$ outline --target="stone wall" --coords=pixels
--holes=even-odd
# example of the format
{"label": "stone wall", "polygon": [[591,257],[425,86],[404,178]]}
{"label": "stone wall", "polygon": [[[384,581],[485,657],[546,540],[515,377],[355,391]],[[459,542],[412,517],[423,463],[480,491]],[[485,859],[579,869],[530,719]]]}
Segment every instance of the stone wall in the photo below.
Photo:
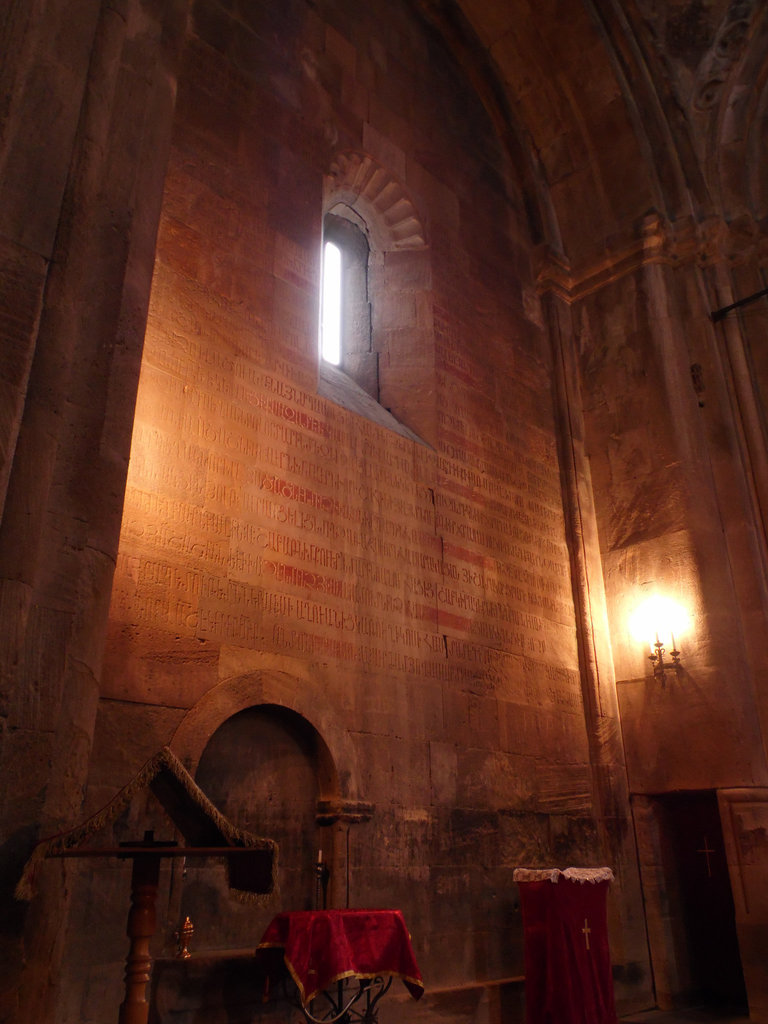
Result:
{"label": "stone wall", "polygon": [[[214,730],[249,705],[278,705],[301,715],[329,748],[338,802],[373,804],[371,820],[320,827],[307,841],[307,857],[323,847],[332,869],[331,898],[402,907],[428,984],[442,989],[521,974],[521,928],[511,870],[521,863],[593,863],[602,857],[595,820],[555,433],[549,345],[531,285],[526,227],[519,198],[505,181],[505,156],[482,109],[430,34],[399,3],[368,11],[350,3],[321,9],[294,2],[235,15],[214,4],[196,4],[181,75],[138,399],[89,796],[95,806],[167,741],[195,768]],[[418,374],[419,402],[401,404],[416,441],[318,394],[317,318],[320,235],[328,175],[346,153],[369,155],[410,204],[423,230],[411,248],[378,249],[385,284],[373,293],[374,343],[407,400],[409,377]],[[275,907],[235,911],[214,931],[197,935],[198,948],[221,948],[256,940]],[[228,808],[258,831],[259,806]],[[374,196],[367,210],[373,219],[385,204]]]}
{"label": "stone wall", "polygon": [[[33,903],[14,902],[12,889],[33,842],[101,806],[166,742],[239,825],[283,839],[282,894],[265,907],[232,902],[220,864],[163,869],[156,953],[169,960],[182,913],[197,916],[195,985],[209,1014],[226,1014],[215,985],[233,975],[243,1016],[261,1012],[232,948],[252,944],[275,908],[310,903],[316,850],[330,866],[330,902],[402,906],[430,992],[417,1008],[402,993],[387,998],[389,1018],[520,1019],[522,935],[511,871],[519,863],[610,863],[618,873],[609,908],[619,1005],[650,1005],[646,921],[659,998],[677,1000],[685,986],[662,829],[670,791],[717,792],[753,1016],[763,1015],[765,737],[766,508],[764,304],[713,324],[711,312],[761,289],[765,280],[764,77],[767,12],[752,2],[661,14],[649,5],[575,5],[386,3],[109,0],[13,0],[0,28],[6,61],[0,71],[0,331],[0,615],[0,819],[0,1020],[92,1021],[113,1016],[121,995],[129,873],[125,863],[45,864]],[[350,361],[380,404],[317,362],[321,224],[337,203],[368,232],[372,348]],[[659,686],[625,624],[638,597],[661,584],[687,599],[696,627],[682,648],[683,668]],[[155,805],[136,801],[105,843],[167,830]],[[629,792],[633,792],[647,915],[641,899]],[[172,1004],[182,968],[172,962],[166,978]]]}
{"label": "stone wall", "polygon": [[[581,356],[581,382],[611,634],[629,784],[632,794],[657,999],[665,1007],[695,998],[689,957],[695,923],[680,898],[674,844],[665,830],[648,824],[664,805],[660,794],[677,793],[684,806],[719,795],[721,820],[688,842],[695,856],[713,835],[726,885],[717,898],[734,902],[741,961],[733,973],[731,997],[738,1001],[739,971],[744,966],[751,1015],[760,1020],[764,1014],[762,984],[752,972],[765,928],[760,902],[751,898],[755,883],[750,861],[735,852],[742,840],[730,838],[738,828],[729,804],[730,787],[756,787],[744,790],[761,814],[767,773],[764,738],[765,650],[761,622],[764,615],[762,496],[765,478],[757,406],[761,401],[744,371],[762,314],[718,326],[711,316],[725,269],[701,271],[705,258],[700,249],[676,266],[646,265],[580,302],[573,310]],[[677,638],[681,664],[656,677],[650,667],[648,644],[633,639],[627,626],[632,612],[651,592],[662,592],[682,603],[691,615],[689,631]],[[706,876],[697,893],[699,904],[717,906],[707,887],[715,874]],[[703,934],[725,934],[709,922],[698,926]],[[741,267],[734,268],[735,279],[749,277]],[[741,418],[731,418],[735,405]]]}
{"label": "stone wall", "polygon": [[[760,602],[752,575],[757,555],[747,492],[735,469],[743,455],[729,417],[729,395],[717,370],[719,343],[707,310],[694,288],[698,270],[692,266],[673,272],[664,267],[648,266],[583,302],[578,312],[586,420],[593,450],[592,467],[605,576],[612,618],[613,648],[631,788],[635,793],[717,789],[750,782],[762,784],[766,770],[758,700],[749,685],[750,661],[758,675],[764,671],[764,653],[748,632],[742,637],[739,623],[748,620]],[[691,614],[691,629],[679,639],[681,671],[670,673],[663,686],[648,672],[647,647],[632,640],[627,626],[632,609],[654,588],[681,601]]]}
{"label": "stone wall", "polygon": [[109,600],[120,525],[126,466],[173,105],[175,48],[187,25],[183,2],[168,3],[161,11],[131,0],[107,6],[88,0],[70,4],[51,2],[7,4],[0,31],[3,54],[0,230],[2,365],[0,373],[0,493],[3,532],[0,537],[1,699],[0,712],[0,821],[1,1019],[50,1019],[60,979],[59,967],[69,895],[59,871],[45,872],[33,904],[14,901],[13,892],[25,859],[37,840],[79,820],[90,758]]}

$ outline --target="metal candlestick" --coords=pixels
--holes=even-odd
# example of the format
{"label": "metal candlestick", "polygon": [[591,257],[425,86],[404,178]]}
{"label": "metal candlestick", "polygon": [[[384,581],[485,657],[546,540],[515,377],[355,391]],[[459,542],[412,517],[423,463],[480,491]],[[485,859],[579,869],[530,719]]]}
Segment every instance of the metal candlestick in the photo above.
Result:
{"label": "metal candlestick", "polygon": [[177,939],[178,946],[176,957],[185,959],[191,956],[188,946],[194,933],[194,926],[189,916],[186,915],[182,928],[173,935]]}

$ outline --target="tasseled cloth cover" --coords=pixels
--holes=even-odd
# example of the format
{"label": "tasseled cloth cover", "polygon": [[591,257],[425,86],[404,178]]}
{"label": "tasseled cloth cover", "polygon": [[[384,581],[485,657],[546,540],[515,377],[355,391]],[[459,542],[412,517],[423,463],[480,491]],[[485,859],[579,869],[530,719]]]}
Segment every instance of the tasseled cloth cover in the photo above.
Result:
{"label": "tasseled cloth cover", "polygon": [[606,896],[614,875],[609,867],[596,868],[518,868],[512,876],[520,887],[525,946],[526,1024],[617,1024],[607,929]]}
{"label": "tasseled cloth cover", "polygon": [[190,847],[245,847],[254,852],[226,858],[230,890],[233,896],[243,902],[264,902],[277,889],[277,845],[273,840],[258,837],[237,827],[224,817],[198,786],[169,747],[163,747],[107,805],[80,825],[50,837],[37,844],[27,862],[15,892],[17,900],[29,900],[34,896],[36,878],[43,861],[64,851],[81,848],[99,832],[112,824],[141,791],[150,789]]}
{"label": "tasseled cloth cover", "polygon": [[317,995],[335,982],[346,978],[367,979],[389,975],[400,978],[415,1000],[423,995],[424,986],[402,913],[398,910],[345,909],[333,910],[284,912],[277,915],[265,931],[257,950],[282,949],[285,964],[299,989],[302,1005],[306,1007]]}

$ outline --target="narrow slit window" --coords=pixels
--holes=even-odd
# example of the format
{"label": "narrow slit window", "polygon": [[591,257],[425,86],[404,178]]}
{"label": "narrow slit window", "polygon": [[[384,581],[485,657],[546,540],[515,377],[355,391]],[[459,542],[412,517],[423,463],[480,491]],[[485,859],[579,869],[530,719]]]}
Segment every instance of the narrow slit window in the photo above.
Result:
{"label": "narrow slit window", "polygon": [[341,361],[341,320],[342,298],[342,254],[338,246],[331,242],[325,242],[323,254],[321,312],[321,356],[325,361],[338,366]]}

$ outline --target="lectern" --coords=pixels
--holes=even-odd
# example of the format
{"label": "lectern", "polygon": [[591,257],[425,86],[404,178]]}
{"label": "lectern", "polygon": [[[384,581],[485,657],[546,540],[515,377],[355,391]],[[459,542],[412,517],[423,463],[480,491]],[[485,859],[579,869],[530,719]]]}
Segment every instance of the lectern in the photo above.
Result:
{"label": "lectern", "polygon": [[[48,838],[34,848],[16,890],[16,898],[30,900],[34,893],[36,876],[45,858],[119,858],[132,860],[131,901],[127,929],[130,944],[125,973],[125,997],[119,1011],[119,1024],[146,1024],[149,1011],[146,988],[151,972],[150,942],[156,930],[155,906],[161,860],[167,858],[217,858],[225,861],[228,869],[230,891],[242,900],[253,901],[275,890],[277,846],[273,840],[254,836],[230,823],[208,799],[169,748],[163,747],[105,807],[77,827]],[[91,841],[95,835],[113,824],[134,798],[146,788],[152,792],[169,820],[187,841],[183,847],[175,841],[155,841],[152,831],[146,831],[143,839],[114,846],[92,846]]]}
{"label": "lectern", "polygon": [[613,874],[610,868],[539,869],[517,868],[513,876],[520,887],[525,949],[526,1024],[616,1024],[616,1017],[607,930],[606,896]]}

